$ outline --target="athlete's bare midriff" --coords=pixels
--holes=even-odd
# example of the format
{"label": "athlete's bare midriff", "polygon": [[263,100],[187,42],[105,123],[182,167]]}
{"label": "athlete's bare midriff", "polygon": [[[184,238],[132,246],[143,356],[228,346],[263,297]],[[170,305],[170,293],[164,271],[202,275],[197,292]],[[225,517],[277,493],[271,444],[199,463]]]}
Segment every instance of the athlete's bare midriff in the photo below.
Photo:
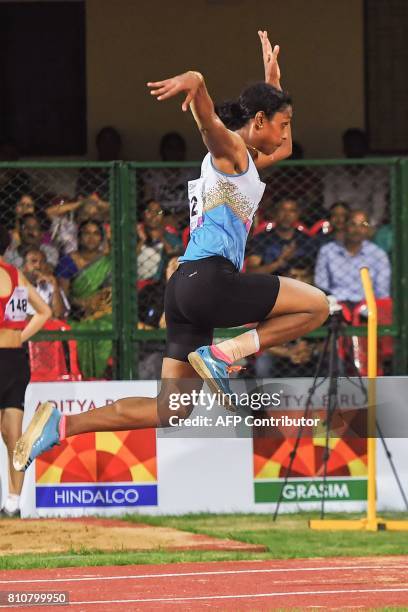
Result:
{"label": "athlete's bare midriff", "polygon": [[19,348],[22,346],[21,339],[21,330],[7,329],[0,329],[0,348]]}

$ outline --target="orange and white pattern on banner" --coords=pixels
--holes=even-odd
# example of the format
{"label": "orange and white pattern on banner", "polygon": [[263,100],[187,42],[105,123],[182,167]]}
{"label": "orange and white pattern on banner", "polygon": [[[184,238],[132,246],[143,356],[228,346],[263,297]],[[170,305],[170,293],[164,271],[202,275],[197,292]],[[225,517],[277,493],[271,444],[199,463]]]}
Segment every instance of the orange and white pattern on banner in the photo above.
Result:
{"label": "orange and white pattern on banner", "polygon": [[[363,434],[365,424],[364,410],[349,410],[335,415],[329,439],[329,454],[327,464],[327,477],[363,477],[367,477],[367,441]],[[291,459],[291,455],[294,450],[296,442],[296,429],[290,432],[277,426],[269,436],[267,431],[259,432],[254,431],[253,462],[254,476],[255,480],[279,478],[285,478]],[[304,428],[295,456],[289,477],[322,477],[324,472],[324,460],[326,440],[325,428],[321,425],[318,429]],[[312,416],[319,416],[323,425],[327,414],[319,411],[314,411]],[[303,413],[292,411],[291,416],[296,418],[301,417]]]}
{"label": "orange and white pattern on banner", "polygon": [[68,438],[59,445],[36,459],[36,484],[72,483],[83,482],[89,483],[96,482],[124,482],[157,483],[156,442],[156,433],[154,429],[129,431],[88,433]]}
{"label": "orange and white pattern on banner", "polygon": [[[279,478],[284,478],[291,459],[291,455],[296,442],[295,438],[273,438],[254,438],[254,476],[255,480]],[[337,438],[329,441],[329,457],[327,463],[327,477],[338,476],[367,477],[367,467],[366,440],[345,440]],[[300,441],[289,477],[323,477],[325,440],[321,438],[304,438]]]}

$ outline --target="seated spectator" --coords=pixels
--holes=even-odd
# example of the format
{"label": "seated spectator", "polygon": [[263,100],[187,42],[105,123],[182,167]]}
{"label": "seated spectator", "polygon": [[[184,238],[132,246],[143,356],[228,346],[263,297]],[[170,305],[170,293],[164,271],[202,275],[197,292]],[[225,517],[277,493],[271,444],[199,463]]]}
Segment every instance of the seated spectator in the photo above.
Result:
{"label": "seated spectator", "polygon": [[375,244],[384,250],[387,254],[387,255],[391,257],[393,246],[393,230],[391,224],[383,225],[376,231],[372,240]]}
{"label": "seated spectator", "polygon": [[[24,263],[22,268],[23,272],[30,282],[35,288],[37,292],[44,301],[52,309],[52,317],[56,319],[64,319],[68,314],[70,310],[70,305],[63,291],[59,286],[57,278],[47,270],[45,255],[41,250],[34,247],[28,247],[24,254]],[[28,303],[27,310],[27,314],[33,316],[35,312]]]}
{"label": "seated spectator", "polygon": [[312,266],[315,258],[316,248],[315,242],[305,233],[295,227],[299,224],[300,212],[298,203],[291,199],[285,199],[278,204],[275,219],[275,226],[269,231],[264,231],[258,234],[249,242],[247,250],[246,268],[247,272],[286,275],[289,269],[291,260],[302,258]]}
{"label": "seated spectator", "polygon": [[317,240],[320,247],[334,240],[336,241],[343,242],[345,235],[347,222],[350,214],[350,206],[344,202],[337,202],[332,204],[329,210],[329,221],[322,221],[320,228],[314,235],[315,240]]}
{"label": "seated spectator", "polygon": [[[76,187],[76,195],[77,199],[85,198],[95,193],[103,200],[108,201],[110,198],[110,168],[85,167],[80,169]],[[121,136],[117,129],[111,126],[105,126],[97,134],[96,139],[97,157],[98,161],[107,162],[121,159],[122,141]]]}
{"label": "seated spectator", "polygon": [[[148,330],[166,327],[164,312],[164,283],[145,286],[138,294],[138,328]],[[139,379],[160,379],[163,356],[163,352],[165,348],[165,341],[155,340],[142,343],[140,347],[138,375]],[[173,257],[168,263],[165,274],[166,284],[178,266],[178,262],[177,257]]]}
{"label": "seated spectator", "polygon": [[7,250],[4,257],[7,262],[16,267],[21,268],[24,262],[24,254],[29,247],[34,247],[42,251],[46,258],[46,262],[52,270],[57,265],[59,257],[58,250],[51,244],[47,244],[43,242],[43,232],[38,218],[33,214],[26,214],[21,218],[20,225],[20,233],[21,241],[18,246],[11,245]]}
{"label": "seated spectator", "polygon": [[390,258],[393,250],[394,237],[394,233],[390,218],[390,211],[388,206],[385,211],[384,216],[382,220],[382,225],[376,230],[372,240],[374,243],[385,251]]}
{"label": "seated spectator", "polygon": [[56,275],[60,280],[60,284],[67,295],[72,296],[72,309],[80,310],[86,316],[95,312],[95,292],[107,287],[111,289],[111,262],[110,257],[104,254],[103,246],[104,236],[103,226],[95,221],[84,221],[80,226],[78,232],[78,250],[67,255],[61,257],[56,270]]}
{"label": "seated spectator", "polygon": [[183,246],[182,241],[177,232],[166,226],[165,221],[164,212],[160,204],[154,200],[150,200],[144,213],[144,219],[143,223],[138,225],[137,230],[138,235],[137,248],[137,259],[138,281],[158,281],[162,279],[168,259],[175,256],[181,255],[183,251]]}
{"label": "seated spectator", "polygon": [[[152,168],[141,171],[142,201],[147,202],[152,200],[160,202],[161,206],[166,212],[170,212],[177,215],[189,212],[189,204],[187,188],[188,181],[199,177],[199,168]],[[172,132],[164,135],[161,140],[160,145],[160,157],[163,162],[184,162],[186,159],[186,144],[184,139],[178,132]]]}
{"label": "seated spectator", "polygon": [[82,223],[87,220],[94,220],[101,223],[105,222],[109,222],[109,202],[101,200],[97,194],[93,194],[91,197],[75,201],[71,201],[64,196],[59,197],[54,199],[46,210],[46,214],[51,221],[51,235],[54,243],[58,245],[62,254],[67,254],[78,249],[77,237],[78,227]]}
{"label": "seated spectator", "polygon": [[333,241],[323,246],[318,253],[315,271],[315,285],[326,292],[335,296],[338,301],[344,302],[357,303],[364,299],[364,293],[359,270],[364,266],[368,267],[372,282],[375,296],[379,298],[390,296],[390,282],[391,272],[389,260],[385,252],[380,248],[368,240],[371,231],[367,212],[357,210],[351,212],[347,225],[344,243]]}
{"label": "seated spectator", "polygon": [[[146,285],[138,294],[138,329],[142,329],[149,330],[158,329],[164,309],[164,285]],[[138,367],[138,378],[148,380],[160,379],[163,358],[163,354],[165,347],[165,342],[158,340],[150,340],[141,343],[140,347]]]}
{"label": "seated spectator", "polygon": [[[382,219],[387,205],[389,177],[389,168],[381,165],[348,164],[341,166],[329,166],[324,173],[323,186],[324,205],[327,210],[333,202],[342,201],[353,203],[352,208],[365,211],[372,226],[379,225]],[[346,158],[365,158],[368,153],[368,144],[366,132],[356,128],[350,128],[343,133],[343,150]]]}
{"label": "seated spectator", "polygon": [[[104,232],[102,224],[95,221],[85,221],[80,226],[78,232],[78,250],[62,257],[57,267],[56,274],[60,281],[61,286],[67,294],[71,302],[72,318],[69,322],[73,330],[112,330],[112,283],[111,274],[112,266],[111,257],[104,251]],[[91,341],[83,340],[78,340],[78,354],[81,370],[86,377],[99,378],[103,376],[112,351],[112,341],[104,339]]]}
{"label": "seated spectator", "polygon": [[29,194],[25,194],[20,197],[17,201],[15,207],[15,222],[13,230],[11,231],[12,239],[12,246],[17,246],[21,243],[20,228],[21,218],[27,214],[35,214],[35,205],[33,197]]}
{"label": "seated spectator", "polygon": [[303,259],[294,259],[291,261],[291,265],[287,275],[290,278],[309,284],[313,285],[313,270],[312,266]]}

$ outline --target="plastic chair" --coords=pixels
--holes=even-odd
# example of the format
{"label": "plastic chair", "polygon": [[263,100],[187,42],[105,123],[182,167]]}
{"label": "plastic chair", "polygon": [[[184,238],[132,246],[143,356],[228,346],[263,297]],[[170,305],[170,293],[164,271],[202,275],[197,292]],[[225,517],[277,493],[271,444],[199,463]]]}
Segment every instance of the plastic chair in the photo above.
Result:
{"label": "plastic chair", "polygon": [[[29,342],[29,356],[31,372],[31,382],[70,381],[79,381],[83,378],[78,365],[77,342],[74,340],[63,341],[58,340],[54,341]],[[47,322],[43,329],[53,331],[66,331],[71,329],[69,325],[64,321],[54,319]]]}
{"label": "plastic chair", "polygon": [[309,235],[312,237],[319,233],[319,232],[325,235],[326,235],[330,233],[332,229],[329,221],[327,220],[322,219],[317,221],[316,221],[309,230]]}
{"label": "plastic chair", "polygon": [[[253,232],[253,236],[254,236],[266,231],[270,231],[276,227],[276,222],[270,220],[268,221],[264,220],[259,223]],[[293,225],[297,230],[302,232],[307,235],[311,235],[309,229],[301,222],[295,222]]]}

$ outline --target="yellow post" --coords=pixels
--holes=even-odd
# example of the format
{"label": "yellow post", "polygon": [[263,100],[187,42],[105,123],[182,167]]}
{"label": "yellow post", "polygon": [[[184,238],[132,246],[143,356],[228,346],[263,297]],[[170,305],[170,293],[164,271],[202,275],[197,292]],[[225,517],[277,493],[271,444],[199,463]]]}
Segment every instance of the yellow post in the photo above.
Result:
{"label": "yellow post", "polygon": [[316,530],[360,530],[375,531],[379,530],[408,531],[408,521],[404,520],[385,520],[377,517],[376,512],[376,388],[377,366],[377,307],[368,268],[363,267],[360,272],[368,309],[368,432],[367,445],[368,479],[367,502],[367,515],[365,519],[349,520],[309,520],[309,527]]}
{"label": "yellow post", "polygon": [[369,530],[377,530],[376,504],[376,388],[377,366],[377,307],[368,268],[363,267],[360,271],[365,296],[368,310],[368,428],[367,451],[368,474],[367,509],[367,524],[366,528]]}

